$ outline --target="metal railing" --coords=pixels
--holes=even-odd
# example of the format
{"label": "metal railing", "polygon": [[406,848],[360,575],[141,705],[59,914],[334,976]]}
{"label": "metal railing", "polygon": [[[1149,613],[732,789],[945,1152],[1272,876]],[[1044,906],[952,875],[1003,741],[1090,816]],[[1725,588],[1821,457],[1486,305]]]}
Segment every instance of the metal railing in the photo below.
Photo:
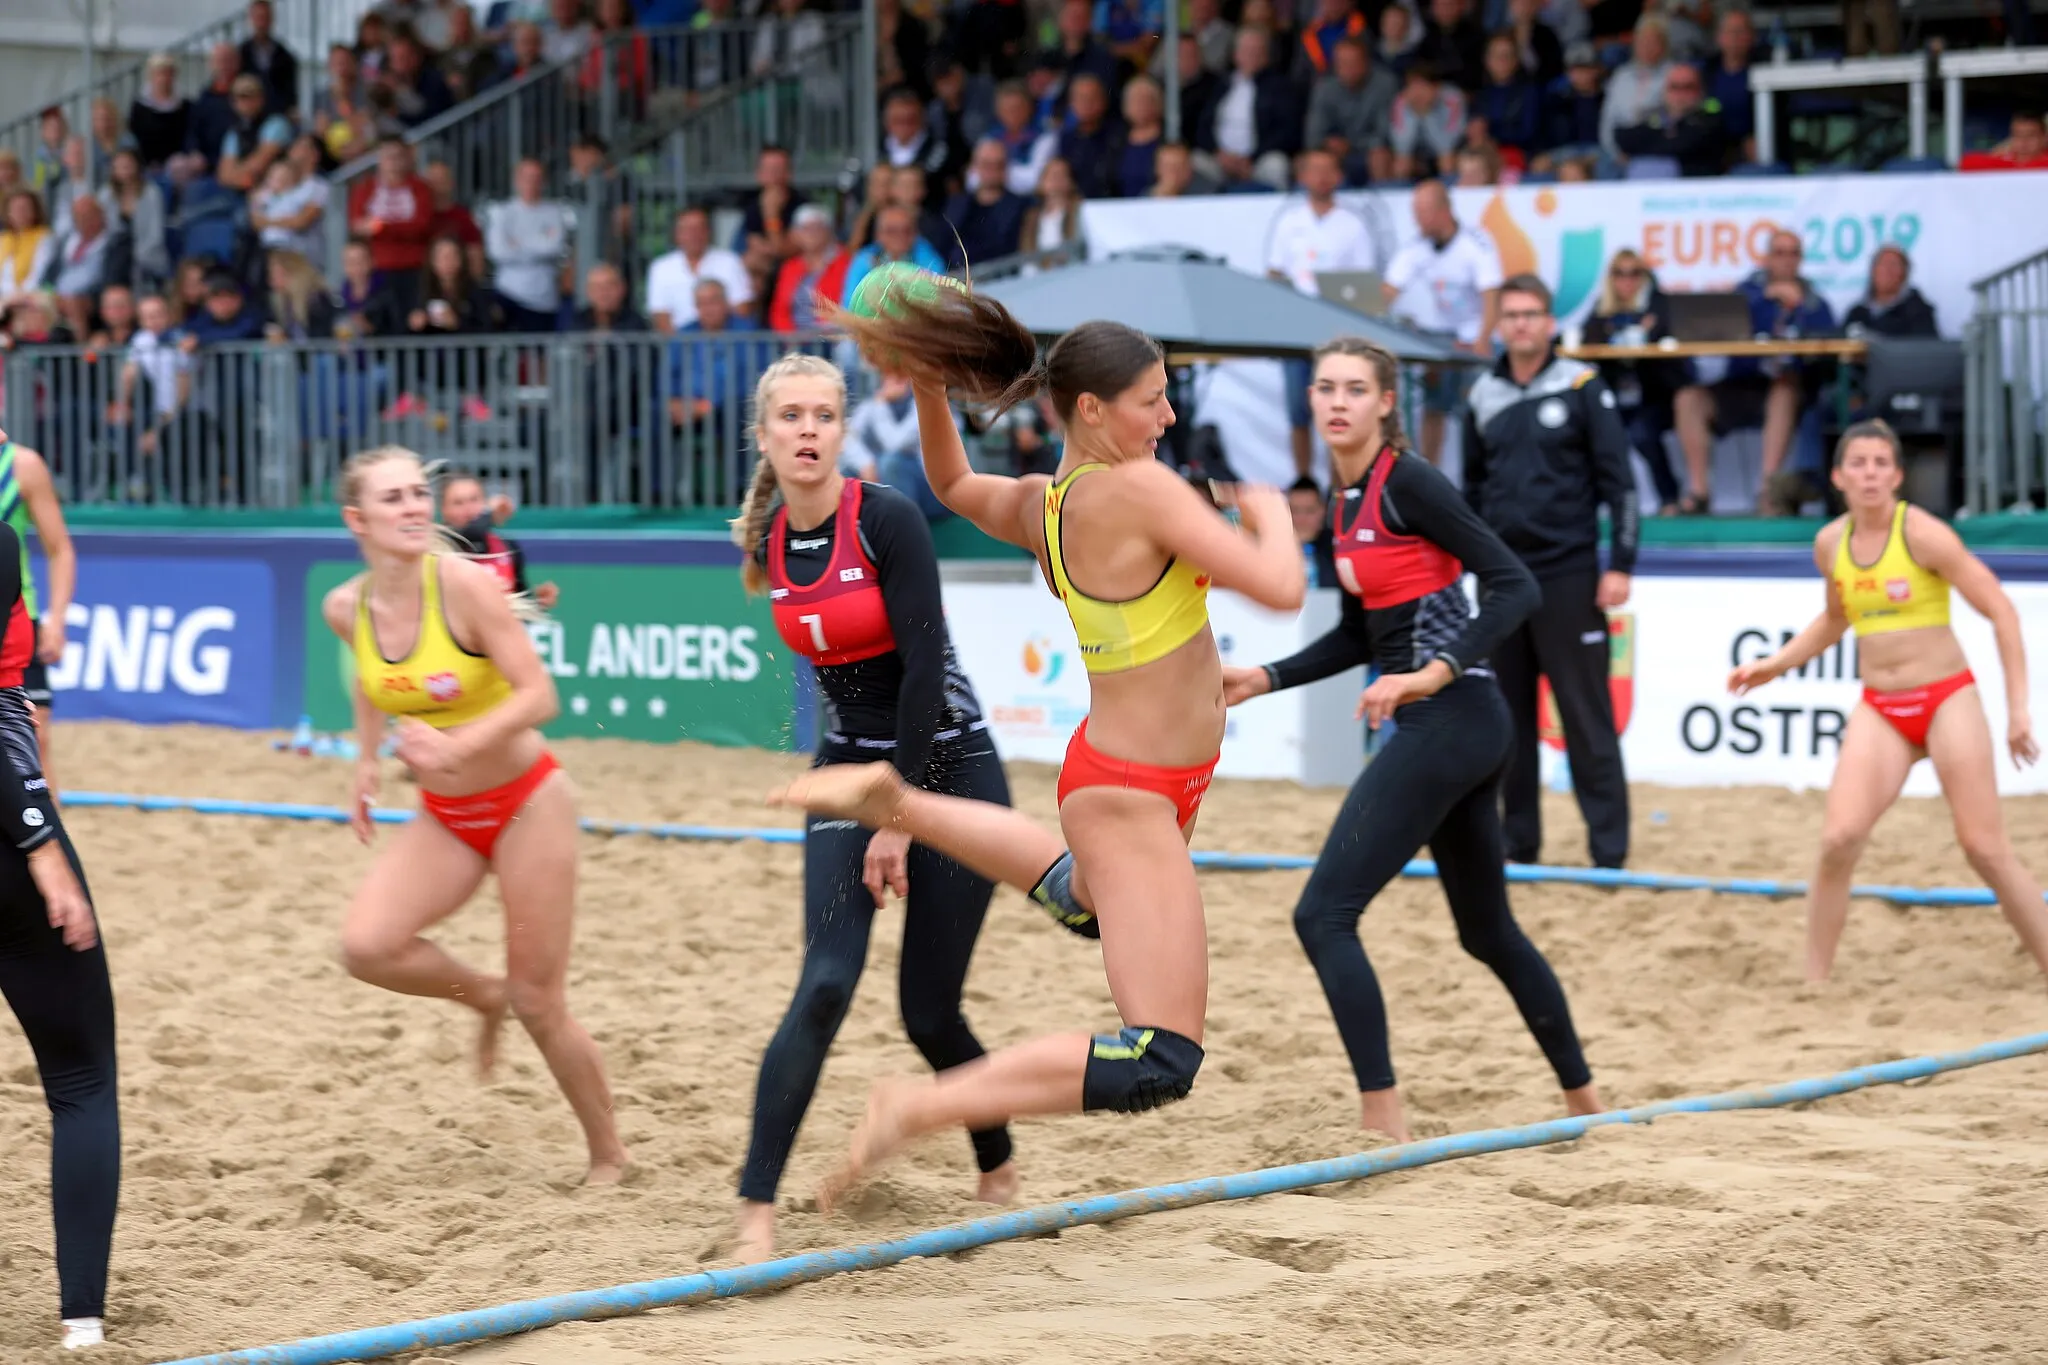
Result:
{"label": "metal railing", "polygon": [[[279,507],[332,502],[340,463],[354,450],[391,443],[460,465],[517,491],[525,502],[558,506],[622,504],[653,508],[728,507],[739,503],[753,464],[747,414],[756,380],[775,358],[794,349],[846,359],[844,343],[816,334],[746,332],[677,334],[580,333],[220,344],[138,363],[121,347],[17,346],[0,369],[0,421],[11,438],[46,455],[64,501]],[[870,382],[862,371],[848,370],[858,400]]]}
{"label": "metal railing", "polygon": [[[327,48],[334,42],[353,42],[359,18],[376,4],[376,0],[329,0],[300,4],[279,0],[275,7],[274,37],[292,51],[298,62],[300,115],[309,116],[324,85]],[[14,150],[26,164],[39,144],[40,110],[52,105],[65,109],[72,131],[86,134],[90,127],[91,104],[97,97],[110,99],[120,113],[125,128],[130,104],[146,89],[144,59],[124,57],[88,74],[85,82],[55,99],[38,101],[36,108],[21,110],[0,123],[0,146]],[[245,7],[191,32],[163,49],[178,63],[177,92],[187,97],[195,97],[210,81],[209,54],[218,42],[239,43],[250,35]]]}
{"label": "metal railing", "polygon": [[1965,502],[1971,512],[2035,509],[2048,502],[2048,252],[2043,252],[1974,282],[1975,310],[1966,327]]}
{"label": "metal railing", "polygon": [[[458,201],[475,207],[511,196],[513,165],[523,156],[540,156],[549,174],[549,193],[581,207],[589,238],[578,241],[579,279],[596,259],[620,259],[617,238],[649,237],[656,252],[667,249],[669,221],[687,195],[752,185],[759,149],[770,144],[790,146],[804,173],[829,160],[833,179],[843,168],[862,126],[862,95],[871,99],[871,63],[861,62],[863,21],[860,16],[805,16],[813,40],[785,63],[757,72],[754,60],[774,20],[638,30],[606,36],[581,57],[537,70],[405,133],[423,160],[445,161],[453,171]],[[377,164],[374,153],[357,159],[330,176],[329,259],[336,260],[347,229],[346,196]],[[602,137],[614,162],[602,184],[583,186],[570,179],[568,148],[586,132]]]}

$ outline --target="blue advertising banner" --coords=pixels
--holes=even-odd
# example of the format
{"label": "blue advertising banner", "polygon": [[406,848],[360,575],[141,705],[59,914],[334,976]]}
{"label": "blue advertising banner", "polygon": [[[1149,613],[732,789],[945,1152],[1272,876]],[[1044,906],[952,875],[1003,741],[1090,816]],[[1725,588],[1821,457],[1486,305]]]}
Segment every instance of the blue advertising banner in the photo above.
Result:
{"label": "blue advertising banner", "polygon": [[66,613],[67,644],[62,659],[49,668],[55,712],[69,719],[116,719],[148,723],[191,722],[245,727],[268,718],[272,710],[278,597],[273,571],[262,559],[118,557],[81,554],[76,598]]}

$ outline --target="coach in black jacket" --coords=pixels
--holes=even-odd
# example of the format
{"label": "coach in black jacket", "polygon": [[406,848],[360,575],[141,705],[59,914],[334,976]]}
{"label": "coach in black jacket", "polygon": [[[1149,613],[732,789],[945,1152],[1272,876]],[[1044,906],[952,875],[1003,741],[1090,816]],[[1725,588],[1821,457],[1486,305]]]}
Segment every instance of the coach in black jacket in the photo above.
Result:
{"label": "coach in black jacket", "polygon": [[[1510,861],[1536,862],[1541,850],[1537,696],[1539,675],[1548,677],[1563,726],[1574,790],[1587,824],[1592,862],[1601,867],[1622,867],[1629,844],[1628,794],[1610,692],[1607,610],[1627,603],[1637,547],[1638,513],[1626,434],[1614,398],[1594,367],[1555,355],[1550,290],[1532,275],[1507,279],[1499,292],[1505,355],[1471,390],[1462,441],[1466,498],[1540,581],[1543,603],[1491,659],[1516,724],[1516,742],[1503,790],[1505,844]],[[1613,522],[1608,569],[1599,566],[1599,509],[1604,503]]]}

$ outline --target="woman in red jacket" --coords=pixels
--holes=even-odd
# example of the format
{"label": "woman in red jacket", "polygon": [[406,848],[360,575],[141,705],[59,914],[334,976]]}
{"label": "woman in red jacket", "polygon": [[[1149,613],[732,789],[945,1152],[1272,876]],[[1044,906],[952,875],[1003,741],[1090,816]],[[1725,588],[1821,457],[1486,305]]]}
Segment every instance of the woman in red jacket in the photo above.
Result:
{"label": "woman in red jacket", "polygon": [[769,313],[769,324],[776,332],[798,332],[818,329],[817,301],[821,298],[839,300],[851,257],[836,238],[828,211],[816,205],[805,205],[795,210],[790,231],[799,252],[783,263],[777,276]]}

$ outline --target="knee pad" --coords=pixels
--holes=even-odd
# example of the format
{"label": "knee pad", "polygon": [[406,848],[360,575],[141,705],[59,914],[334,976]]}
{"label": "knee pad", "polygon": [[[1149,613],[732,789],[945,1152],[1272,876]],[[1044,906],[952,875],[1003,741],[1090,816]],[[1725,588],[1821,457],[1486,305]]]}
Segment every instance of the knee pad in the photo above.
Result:
{"label": "knee pad", "polygon": [[1096,916],[1079,905],[1072,892],[1073,854],[1068,850],[1049,868],[1028,894],[1031,900],[1042,908],[1058,923],[1072,932],[1087,938],[1100,939],[1100,929]]}
{"label": "knee pad", "polygon": [[1084,1073],[1083,1111],[1110,1110],[1127,1113],[1142,1112],[1184,1098],[1191,1089],[1205,1054],[1201,1045],[1168,1029],[1128,1026],[1115,1035],[1098,1035],[1091,1039],[1091,1049]]}

